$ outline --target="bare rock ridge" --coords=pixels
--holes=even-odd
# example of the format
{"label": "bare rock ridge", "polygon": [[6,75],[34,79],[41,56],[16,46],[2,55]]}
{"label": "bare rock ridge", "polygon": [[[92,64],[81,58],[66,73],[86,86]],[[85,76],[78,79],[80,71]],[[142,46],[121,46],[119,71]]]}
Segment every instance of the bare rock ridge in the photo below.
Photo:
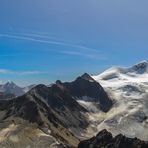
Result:
{"label": "bare rock ridge", "polygon": [[[76,97],[80,98],[84,96],[87,96],[93,99],[90,101],[95,101],[100,103],[100,109],[101,109],[106,112],[107,111],[111,108],[112,104],[112,102],[107,95],[101,86],[101,85],[91,78],[88,74],[85,74],[80,77],[78,77],[75,81],[71,82],[62,83],[61,81],[58,81],[50,87],[48,87],[44,85],[39,85],[35,87],[28,92],[24,95],[11,100],[5,101],[0,101],[5,103],[4,104],[0,106],[0,108],[4,110],[5,109],[7,110],[7,114],[6,118],[12,115],[14,116],[18,116],[28,120],[32,122],[36,122],[40,124],[44,124],[38,119],[36,119],[36,113],[42,112],[46,110],[52,110],[55,114],[56,112],[57,119],[62,122],[65,126],[80,127],[84,128],[86,127],[88,123],[83,114],[84,113],[88,111],[83,107],[76,101]],[[37,118],[41,117],[37,114]],[[76,122],[71,122],[71,121],[75,121]],[[41,107],[43,108],[45,109],[41,109]]]}
{"label": "bare rock ridge", "polygon": [[90,101],[99,103],[99,106],[102,111],[107,112],[111,108],[113,104],[111,99],[109,98],[107,94],[104,90],[102,86],[92,78],[89,74],[86,73],[84,74],[76,79],[76,80],[72,82],[67,82],[59,84],[64,87],[76,100],[79,99],[83,99],[83,97],[88,97]]}
{"label": "bare rock ridge", "polygon": [[[83,134],[87,128],[89,124],[88,118],[87,116],[88,110],[82,106],[77,102],[77,98],[83,99],[83,95],[89,97],[91,102],[99,102],[99,106],[102,111],[106,112],[112,107],[112,102],[107,95],[99,83],[98,83],[92,78],[88,74],[84,74],[76,79],[75,81],[62,83],[59,79],[55,84],[53,84],[48,87],[41,84],[36,86],[26,93],[24,95],[7,100],[0,100],[0,114],[1,112],[0,121],[0,125],[3,125],[5,123],[15,123],[14,127],[15,126],[25,124],[26,121],[33,124],[36,124],[38,128],[46,132],[50,129],[50,135],[56,139],[61,144],[71,148],[73,147],[77,147],[80,137],[83,137]],[[18,119],[24,120],[18,123]],[[10,139],[9,134],[7,139]]]}
{"label": "bare rock ridge", "polygon": [[[37,98],[46,103],[49,107],[50,108],[54,111],[60,120],[61,121],[63,122],[65,126],[69,127],[69,126],[73,127],[77,127],[82,126],[83,128],[87,126],[87,122],[85,119],[85,118],[81,112],[87,112],[87,110],[78,104],[65,90],[58,86],[58,85],[55,84],[50,87],[46,87],[45,85],[39,85],[34,88],[30,91],[29,90],[28,95],[30,95],[34,98]],[[76,122],[71,122],[71,121],[75,121]]]}
{"label": "bare rock ridge", "polygon": [[124,136],[121,134],[120,134],[115,137],[113,137],[111,133],[106,130],[103,130],[97,134],[96,137],[91,138],[91,139],[80,142],[80,145],[79,143],[78,148],[103,148],[101,147],[106,148],[148,148],[148,142],[145,142],[140,140],[136,138],[128,138]]}
{"label": "bare rock ridge", "polygon": [[[5,113],[2,118],[1,121],[2,122],[14,120],[12,121],[16,122],[15,119],[20,118],[36,124],[38,125],[38,127],[43,129],[46,128],[51,130],[51,133],[59,142],[72,147],[74,146],[74,144],[70,142],[72,138],[73,140],[71,141],[78,141],[78,138],[75,137],[73,133],[74,133],[73,129],[79,129],[80,132],[87,127],[88,123],[84,115],[82,113],[87,111],[75,101],[69,94],[65,93],[64,92],[61,88],[56,85],[52,85],[54,86],[48,88],[44,85],[39,85],[34,88],[24,95],[10,100],[1,100],[0,103],[0,111],[4,111]],[[71,136],[70,140],[67,139]],[[64,134],[66,135],[64,138]]]}

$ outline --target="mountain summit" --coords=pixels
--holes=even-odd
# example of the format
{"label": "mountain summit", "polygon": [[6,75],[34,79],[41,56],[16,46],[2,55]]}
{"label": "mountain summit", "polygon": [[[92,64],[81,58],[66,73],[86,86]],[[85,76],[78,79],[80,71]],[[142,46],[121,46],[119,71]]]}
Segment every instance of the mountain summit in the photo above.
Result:
{"label": "mountain summit", "polygon": [[137,73],[138,74],[148,73],[148,61],[143,61],[135,65],[131,68],[131,71],[133,71]]}
{"label": "mountain summit", "polygon": [[94,81],[94,79],[87,73],[85,73],[81,76],[79,77],[89,81]]}
{"label": "mountain summit", "polygon": [[6,94],[12,94],[16,96],[19,96],[24,94],[24,93],[23,89],[15,84],[15,83],[11,81],[4,84],[5,85],[0,85],[0,92],[2,92]]}
{"label": "mountain summit", "polygon": [[111,99],[109,98],[107,94],[104,90],[102,86],[92,78],[89,74],[86,73],[81,76],[77,78],[74,81],[70,82],[61,83],[61,86],[67,90],[75,100],[80,101],[85,101],[85,103],[90,102],[92,102],[96,104],[98,109],[100,109],[105,112],[106,112],[111,108],[113,104]]}
{"label": "mountain summit", "polygon": [[[105,71],[101,74],[96,76],[92,76],[95,80],[99,82],[114,101],[115,102],[113,107],[112,108],[112,112],[108,114],[103,124],[104,127],[109,130],[113,133],[116,134],[120,132],[118,131],[122,131],[122,134],[126,134],[127,136],[132,137],[134,136],[139,138],[140,139],[147,140],[148,136],[147,132],[148,130],[148,109],[147,111],[148,105],[147,101],[148,97],[148,70],[147,72],[148,65],[148,61],[143,61],[139,63],[127,68],[121,67],[117,67],[111,68]],[[102,129],[102,127],[98,125],[98,130]]]}

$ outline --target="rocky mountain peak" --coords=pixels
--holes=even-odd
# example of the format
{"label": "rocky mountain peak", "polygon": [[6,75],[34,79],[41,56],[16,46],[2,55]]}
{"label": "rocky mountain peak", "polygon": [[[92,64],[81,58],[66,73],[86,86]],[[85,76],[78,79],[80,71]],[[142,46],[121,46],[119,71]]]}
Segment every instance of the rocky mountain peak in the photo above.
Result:
{"label": "rocky mountain peak", "polygon": [[5,86],[9,87],[7,86],[11,87],[16,86],[14,87],[18,86],[12,81],[9,81],[3,85]]}
{"label": "rocky mountain peak", "polygon": [[77,147],[80,148],[99,148],[103,147],[108,148],[106,147],[110,148],[108,147],[117,148],[147,148],[148,146],[148,142],[145,142],[139,139],[135,138],[128,138],[124,136],[121,134],[120,134],[115,137],[113,137],[111,133],[106,130],[102,130],[102,131],[98,133],[96,137],[91,138],[91,139],[80,142],[79,146]]}
{"label": "rocky mountain peak", "polygon": [[87,73],[85,73],[81,76],[80,77],[86,80],[93,80],[93,78]]}
{"label": "rocky mountain peak", "polygon": [[61,85],[63,83],[59,80],[57,80],[56,83],[57,85]]}
{"label": "rocky mountain peak", "polygon": [[148,71],[148,61],[143,61],[133,66],[131,69],[132,70],[139,74],[147,73]]}
{"label": "rocky mountain peak", "polygon": [[112,105],[112,101],[108,96],[107,94],[99,83],[94,80],[91,76],[86,73],[85,74],[77,78],[75,81],[71,82],[67,82],[63,83],[64,88],[77,100],[83,100],[83,98],[88,98],[85,100],[92,102],[94,102],[100,105],[96,106],[103,111],[106,112],[110,109]]}
{"label": "rocky mountain peak", "polygon": [[6,94],[14,94],[15,96],[19,96],[24,94],[24,92],[22,88],[17,85],[13,82],[11,81],[9,81],[3,85],[0,85],[0,91],[5,93]]}

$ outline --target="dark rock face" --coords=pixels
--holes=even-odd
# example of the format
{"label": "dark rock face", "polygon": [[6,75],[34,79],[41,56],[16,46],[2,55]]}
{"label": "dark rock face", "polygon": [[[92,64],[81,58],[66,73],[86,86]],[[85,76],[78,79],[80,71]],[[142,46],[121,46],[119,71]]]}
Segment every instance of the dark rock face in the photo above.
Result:
{"label": "dark rock face", "polygon": [[49,120],[49,121],[55,124],[56,122],[67,128],[72,128],[72,127],[76,128],[80,128],[81,127],[83,129],[87,127],[88,123],[86,118],[84,114],[87,110],[78,104],[76,100],[74,100],[71,96],[65,89],[58,85],[55,84],[50,87],[46,87],[45,85],[39,85],[34,88],[24,95],[10,100],[4,101],[0,101],[0,110],[4,110],[8,112],[5,118],[8,118],[12,116],[16,117],[20,117],[31,122],[39,123],[37,124],[40,125],[45,125],[49,123],[45,122]]}
{"label": "dark rock face", "polygon": [[80,145],[79,143],[78,148],[148,148],[148,142],[145,142],[140,140],[136,138],[128,138],[124,136],[121,134],[115,137],[112,137],[112,134],[107,131],[108,130],[104,130],[100,132],[97,136],[85,141],[80,142]]}
{"label": "dark rock face", "polygon": [[75,81],[71,82],[68,82],[60,84],[62,86],[76,99],[79,98],[79,99],[83,99],[84,96],[86,96],[92,100],[90,100],[88,101],[96,102],[98,103],[101,110],[105,112],[106,112],[111,108],[113,104],[111,100],[108,96],[106,92],[104,91],[103,87],[90,76],[86,73],[84,74],[80,77],[78,77]]}
{"label": "dark rock face", "polygon": [[131,73],[133,71],[137,73],[138,74],[142,74],[146,72],[147,74],[148,70],[148,61],[144,61],[135,65],[131,68]]}
{"label": "dark rock face", "polygon": [[[70,128],[74,127],[78,128],[81,124],[84,128],[87,124],[85,117],[80,113],[76,114],[77,112],[79,112],[75,110],[73,114],[71,114],[73,110],[67,109],[65,112],[63,108],[56,108],[56,106],[48,104],[44,98],[45,97],[46,98],[50,93],[49,88],[43,85],[39,85],[26,94],[22,96],[9,100],[0,100],[0,111],[2,111],[6,113],[1,117],[0,122],[10,121],[16,123],[18,122],[18,118],[25,119],[22,121],[26,120],[32,123],[35,123],[41,129],[48,133],[48,132],[45,130],[50,129],[51,133],[52,136],[64,145],[72,147],[73,143],[67,138],[69,137],[77,141],[76,143],[80,142],[79,141],[70,129]],[[59,99],[51,95],[50,97],[53,99]],[[65,104],[65,109],[66,107],[68,108],[68,104]],[[73,107],[76,108],[75,104]],[[72,121],[71,119],[76,119]]]}
{"label": "dark rock face", "polygon": [[10,99],[15,97],[15,95],[13,94],[9,94],[2,92],[0,92],[0,100],[4,100],[2,99],[6,100],[4,99]]}
{"label": "dark rock face", "polygon": [[19,117],[23,119],[27,120],[31,122],[36,123],[40,126],[44,126],[46,123],[44,119],[49,117],[50,115],[50,118],[49,118],[51,122],[56,122],[56,118],[55,116],[45,103],[41,101],[41,100],[37,98],[33,98],[33,97],[27,94],[10,100],[1,100],[0,103],[0,110],[5,110],[6,112],[6,114],[3,120],[4,120],[11,117]]}
{"label": "dark rock face", "polygon": [[[105,112],[107,112],[110,108],[112,106],[112,102],[107,95],[99,83],[98,83],[92,78],[87,74],[85,74],[80,77],[78,77],[75,81],[67,83],[63,83],[59,80],[54,84],[49,87],[48,87],[44,85],[39,85],[31,89],[30,91],[23,95],[19,97],[9,100],[1,100],[0,103],[0,110],[4,110],[6,113],[4,120],[8,118],[14,117],[18,117],[22,118],[31,122],[37,123],[40,126],[50,125],[49,124],[48,122],[55,124],[53,125],[59,124],[66,128],[74,129],[79,130],[85,130],[89,124],[88,121],[87,117],[85,113],[88,112],[87,110],[76,101],[76,97],[80,97],[87,96],[91,98],[92,98],[92,102],[94,101],[99,102],[99,107]],[[14,85],[12,82],[11,84],[7,84],[10,85]]]}
{"label": "dark rock face", "polygon": [[48,105],[56,115],[59,120],[63,123],[65,127],[73,127],[77,128],[81,127],[83,128],[87,127],[88,123],[83,113],[87,112],[87,110],[78,104],[76,100],[74,100],[70,94],[69,94],[65,88],[60,85],[55,84],[50,87],[47,87],[43,85],[39,85],[27,93],[33,97],[33,98],[37,98],[47,103]]}

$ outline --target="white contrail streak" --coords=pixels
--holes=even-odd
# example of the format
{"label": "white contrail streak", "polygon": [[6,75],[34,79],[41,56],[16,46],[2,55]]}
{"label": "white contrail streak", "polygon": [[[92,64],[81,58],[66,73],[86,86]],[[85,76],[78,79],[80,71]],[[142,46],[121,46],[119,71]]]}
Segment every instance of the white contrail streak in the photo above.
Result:
{"label": "white contrail streak", "polygon": [[44,37],[46,36],[36,35],[34,35],[31,37],[25,36],[16,35],[6,34],[0,34],[0,37],[15,38],[13,39],[25,40],[37,42],[49,44],[52,44],[61,46],[65,46],[74,48],[81,49],[87,51],[96,52],[94,53],[99,53],[101,52],[96,49],[87,47],[81,45],[77,45],[65,43],[64,42],[52,41],[40,39],[34,38],[32,37],[35,36],[33,37],[37,36],[35,37],[41,37],[39,38]]}

